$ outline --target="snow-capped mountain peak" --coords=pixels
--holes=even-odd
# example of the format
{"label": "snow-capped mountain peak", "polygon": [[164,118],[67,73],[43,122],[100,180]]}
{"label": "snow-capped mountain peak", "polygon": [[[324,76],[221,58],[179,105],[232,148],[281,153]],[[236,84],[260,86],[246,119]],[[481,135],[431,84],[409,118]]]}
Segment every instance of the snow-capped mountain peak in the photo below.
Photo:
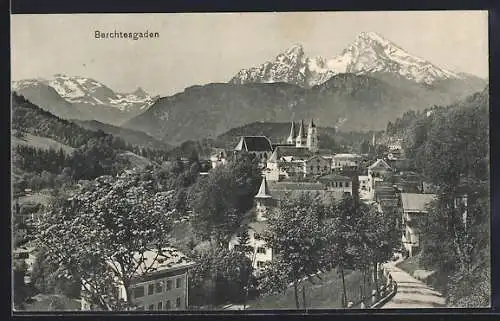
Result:
{"label": "snow-capped mountain peak", "polygon": [[51,87],[65,100],[73,104],[82,104],[94,106],[102,105],[108,107],[116,108],[123,112],[132,111],[136,111],[144,109],[148,107],[154,103],[155,99],[140,87],[131,93],[117,93],[105,85],[93,79],[79,76],[70,76],[62,74],[56,74],[48,79],[41,78],[24,80],[13,82],[13,88],[16,90],[22,87],[30,86],[32,87],[38,84],[43,84]]}
{"label": "snow-capped mountain peak", "polygon": [[463,79],[461,75],[436,66],[421,58],[410,54],[389,40],[375,32],[361,32],[340,54],[329,59],[322,57],[307,58],[302,45],[296,44],[279,54],[273,62],[267,62],[261,66],[242,70],[229,81],[233,83],[266,82],[288,82],[305,87],[309,87],[320,84],[337,74],[342,73],[368,74],[383,73],[398,75],[416,82],[430,85],[436,81],[446,79]]}

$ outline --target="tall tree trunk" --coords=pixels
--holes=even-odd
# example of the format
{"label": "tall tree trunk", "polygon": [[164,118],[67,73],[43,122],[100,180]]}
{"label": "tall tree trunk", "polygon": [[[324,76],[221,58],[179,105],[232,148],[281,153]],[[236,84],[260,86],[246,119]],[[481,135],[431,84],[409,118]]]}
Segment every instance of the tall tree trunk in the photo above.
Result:
{"label": "tall tree trunk", "polygon": [[296,306],[297,309],[300,309],[300,304],[298,296],[298,286],[297,281],[294,281],[293,286],[294,284],[294,294]]}
{"label": "tall tree trunk", "polygon": [[307,310],[306,304],[306,300],[305,285],[303,281],[302,283],[302,290],[303,302],[303,306],[304,310]]}
{"label": "tall tree trunk", "polygon": [[342,287],[343,285],[343,295],[344,307],[348,306],[347,305],[347,295],[345,282],[344,271],[343,267],[341,267]]}

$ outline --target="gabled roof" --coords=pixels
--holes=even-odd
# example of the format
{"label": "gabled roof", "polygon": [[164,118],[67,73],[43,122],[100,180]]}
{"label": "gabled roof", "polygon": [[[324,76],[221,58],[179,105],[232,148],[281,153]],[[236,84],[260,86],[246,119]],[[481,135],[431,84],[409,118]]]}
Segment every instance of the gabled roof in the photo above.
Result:
{"label": "gabled roof", "polygon": [[391,169],[391,167],[387,162],[382,159],[377,159],[373,164],[368,167],[368,169],[382,168]]}
{"label": "gabled roof", "polygon": [[[195,264],[195,263],[182,253],[176,249],[171,247],[164,247],[158,250],[154,249],[145,251],[142,255],[137,252],[134,255],[134,259],[137,264],[137,269],[135,272],[134,276],[141,276],[147,274],[147,275],[168,270],[172,270],[189,267]],[[112,262],[108,263],[112,265]]]}
{"label": "gabled roof", "polygon": [[351,181],[353,180],[349,177],[340,175],[332,174],[328,174],[330,175],[326,175],[319,178],[319,181]]}
{"label": "gabled roof", "polygon": [[234,149],[238,151],[257,152],[270,152],[273,150],[272,145],[270,141],[267,137],[263,136],[242,136],[238,144]]}
{"label": "gabled roof", "polygon": [[320,158],[324,160],[325,161],[329,162],[331,161],[326,158],[320,155],[314,155],[307,159],[308,162],[313,160],[317,158]]}
{"label": "gabled roof", "polygon": [[407,193],[401,193],[402,206],[404,211],[415,212],[420,212],[425,213],[427,212],[426,207],[430,202],[436,199],[436,194],[429,194]]}

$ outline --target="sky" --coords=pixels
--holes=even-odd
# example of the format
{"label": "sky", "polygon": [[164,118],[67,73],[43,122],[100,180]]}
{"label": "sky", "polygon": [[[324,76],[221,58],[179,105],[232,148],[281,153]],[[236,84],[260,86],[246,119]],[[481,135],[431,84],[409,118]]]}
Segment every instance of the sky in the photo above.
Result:
{"label": "sky", "polygon": [[[89,77],[99,81],[118,92],[130,92],[140,86],[151,94],[170,95],[183,91],[186,87],[214,82],[226,82],[242,68],[249,68],[273,60],[277,54],[296,44],[302,44],[307,57],[319,56],[330,58],[336,56],[362,32],[374,31],[416,56],[426,59],[437,65],[454,71],[465,72],[484,78],[488,78],[488,20],[487,11],[395,11],[389,12],[215,13],[121,14],[11,15],[11,57],[12,79],[49,78],[55,74]],[[134,40],[128,39],[95,39],[95,30],[103,32],[159,32],[159,38]]]}

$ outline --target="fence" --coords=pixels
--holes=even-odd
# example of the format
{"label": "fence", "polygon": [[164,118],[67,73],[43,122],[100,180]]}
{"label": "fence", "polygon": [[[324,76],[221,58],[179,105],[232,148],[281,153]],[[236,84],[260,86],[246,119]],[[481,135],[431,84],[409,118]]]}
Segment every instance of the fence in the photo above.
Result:
{"label": "fence", "polygon": [[347,309],[358,309],[373,308],[377,308],[384,304],[396,293],[397,289],[397,284],[392,278],[389,274],[387,281],[385,285],[381,285],[378,289],[374,289],[371,291],[371,295],[363,297],[361,299],[354,302],[350,301],[347,305]]}

